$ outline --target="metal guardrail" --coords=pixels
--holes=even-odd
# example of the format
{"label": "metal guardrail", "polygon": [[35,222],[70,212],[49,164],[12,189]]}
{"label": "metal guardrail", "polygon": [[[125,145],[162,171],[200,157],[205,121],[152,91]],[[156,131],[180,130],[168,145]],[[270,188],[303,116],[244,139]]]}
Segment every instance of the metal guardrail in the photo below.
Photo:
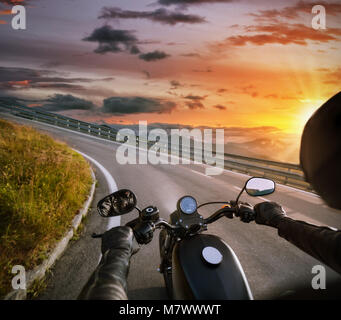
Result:
{"label": "metal guardrail", "polygon": [[[224,153],[224,168],[230,170],[256,176],[261,176],[270,178],[281,184],[288,185],[305,190],[313,191],[309,183],[305,181],[303,173],[299,165],[268,160],[253,158],[232,154]],[[14,115],[28,119],[42,122],[61,127],[113,141],[117,141],[118,131],[106,125],[99,125],[78,120],[36,108],[31,108],[24,106],[9,106],[5,105],[0,102],[0,106],[10,110]],[[160,151],[183,157],[183,150],[180,145],[179,148],[175,148],[169,143]],[[196,156],[201,155],[201,160],[208,160],[201,150],[190,148],[188,151],[189,158],[193,160]],[[153,147],[154,143],[146,141],[147,148]],[[139,137],[137,136],[134,144],[139,146]],[[212,156],[217,156],[213,151]],[[180,156],[180,148],[182,152]]]}

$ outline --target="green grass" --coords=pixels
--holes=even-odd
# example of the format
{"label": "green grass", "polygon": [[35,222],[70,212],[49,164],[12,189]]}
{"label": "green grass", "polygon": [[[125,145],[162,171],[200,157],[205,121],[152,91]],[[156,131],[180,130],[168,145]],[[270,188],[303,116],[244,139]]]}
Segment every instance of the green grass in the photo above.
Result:
{"label": "green grass", "polygon": [[69,228],[72,220],[85,201],[91,187],[92,181],[89,165],[81,156],[72,150],[65,144],[56,141],[51,138],[29,127],[17,125],[0,119],[0,298],[11,290],[11,280],[14,276],[11,272],[12,267],[17,264],[22,265],[28,270],[41,263],[55,244]]}

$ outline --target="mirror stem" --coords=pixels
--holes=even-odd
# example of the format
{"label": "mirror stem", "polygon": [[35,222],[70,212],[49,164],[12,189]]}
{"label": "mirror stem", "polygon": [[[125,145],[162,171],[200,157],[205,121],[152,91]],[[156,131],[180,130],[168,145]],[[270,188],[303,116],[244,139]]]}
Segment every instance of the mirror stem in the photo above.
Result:
{"label": "mirror stem", "polygon": [[236,205],[238,202],[240,197],[244,191],[245,189],[245,185],[240,192],[236,200]]}

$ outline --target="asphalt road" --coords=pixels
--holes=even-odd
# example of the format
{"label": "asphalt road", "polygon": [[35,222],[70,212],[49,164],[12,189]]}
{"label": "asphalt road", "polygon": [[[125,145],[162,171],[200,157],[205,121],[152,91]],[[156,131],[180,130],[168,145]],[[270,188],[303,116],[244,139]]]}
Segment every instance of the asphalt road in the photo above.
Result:
{"label": "asphalt road", "polygon": [[[137,197],[139,207],[154,205],[159,208],[161,217],[167,219],[170,213],[175,210],[177,200],[184,195],[189,194],[195,197],[199,203],[211,201],[223,201],[235,199],[248,177],[244,175],[227,171],[218,176],[205,176],[204,165],[119,165],[116,160],[117,144],[23,119],[15,118],[19,122],[29,124],[51,135],[58,140],[64,141],[72,147],[88,155],[105,167],[114,179],[118,188],[127,188],[133,190]],[[207,233],[218,235],[232,247],[241,262],[255,299],[272,299],[301,285],[309,287],[314,276],[312,272],[313,266],[322,264],[277,235],[277,230],[253,223],[245,224],[236,219],[231,220],[223,218],[210,225]],[[99,261],[100,253],[100,240],[89,237],[94,232],[104,232],[108,227],[108,220],[100,217],[95,210],[96,202],[111,191],[103,172],[93,165],[98,182],[95,198],[83,231],[79,239],[71,243],[66,251],[53,268],[47,280],[47,288],[38,299],[76,299],[79,293]],[[278,185],[275,193],[260,199],[245,195],[240,199],[254,204],[266,200],[275,201],[281,204],[292,218],[309,222],[341,228],[341,212],[328,208],[317,195]],[[167,299],[162,275],[157,272],[159,263],[158,232],[155,232],[153,242],[145,246],[132,258],[128,282],[128,295],[130,299]],[[327,291],[330,283],[341,281],[341,277],[326,266]],[[133,212],[121,217],[121,226],[136,217],[137,213]],[[208,206],[199,211],[205,217],[214,212],[215,206]],[[6,119],[5,113],[0,116]]]}

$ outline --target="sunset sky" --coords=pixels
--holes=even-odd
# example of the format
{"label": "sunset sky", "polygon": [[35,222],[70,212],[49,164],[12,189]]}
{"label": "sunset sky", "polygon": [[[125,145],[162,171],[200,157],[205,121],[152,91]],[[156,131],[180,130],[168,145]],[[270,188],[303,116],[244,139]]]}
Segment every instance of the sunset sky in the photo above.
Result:
{"label": "sunset sky", "polygon": [[[229,134],[227,141],[233,143],[245,143],[267,136],[272,144],[281,144],[280,150],[289,152],[279,160],[296,162],[297,158],[297,145],[289,144],[288,140],[298,142],[304,123],[314,111],[333,95],[340,91],[341,73],[341,1],[333,1],[201,0],[30,0],[16,2],[25,5],[27,12],[27,30],[12,30],[10,10],[14,1],[0,0],[0,96],[21,98],[28,106],[41,106],[53,112],[58,112],[85,120],[115,124],[134,124],[141,120],[169,125],[220,127],[226,128]],[[316,3],[326,8],[326,30],[313,30],[311,9]]]}

